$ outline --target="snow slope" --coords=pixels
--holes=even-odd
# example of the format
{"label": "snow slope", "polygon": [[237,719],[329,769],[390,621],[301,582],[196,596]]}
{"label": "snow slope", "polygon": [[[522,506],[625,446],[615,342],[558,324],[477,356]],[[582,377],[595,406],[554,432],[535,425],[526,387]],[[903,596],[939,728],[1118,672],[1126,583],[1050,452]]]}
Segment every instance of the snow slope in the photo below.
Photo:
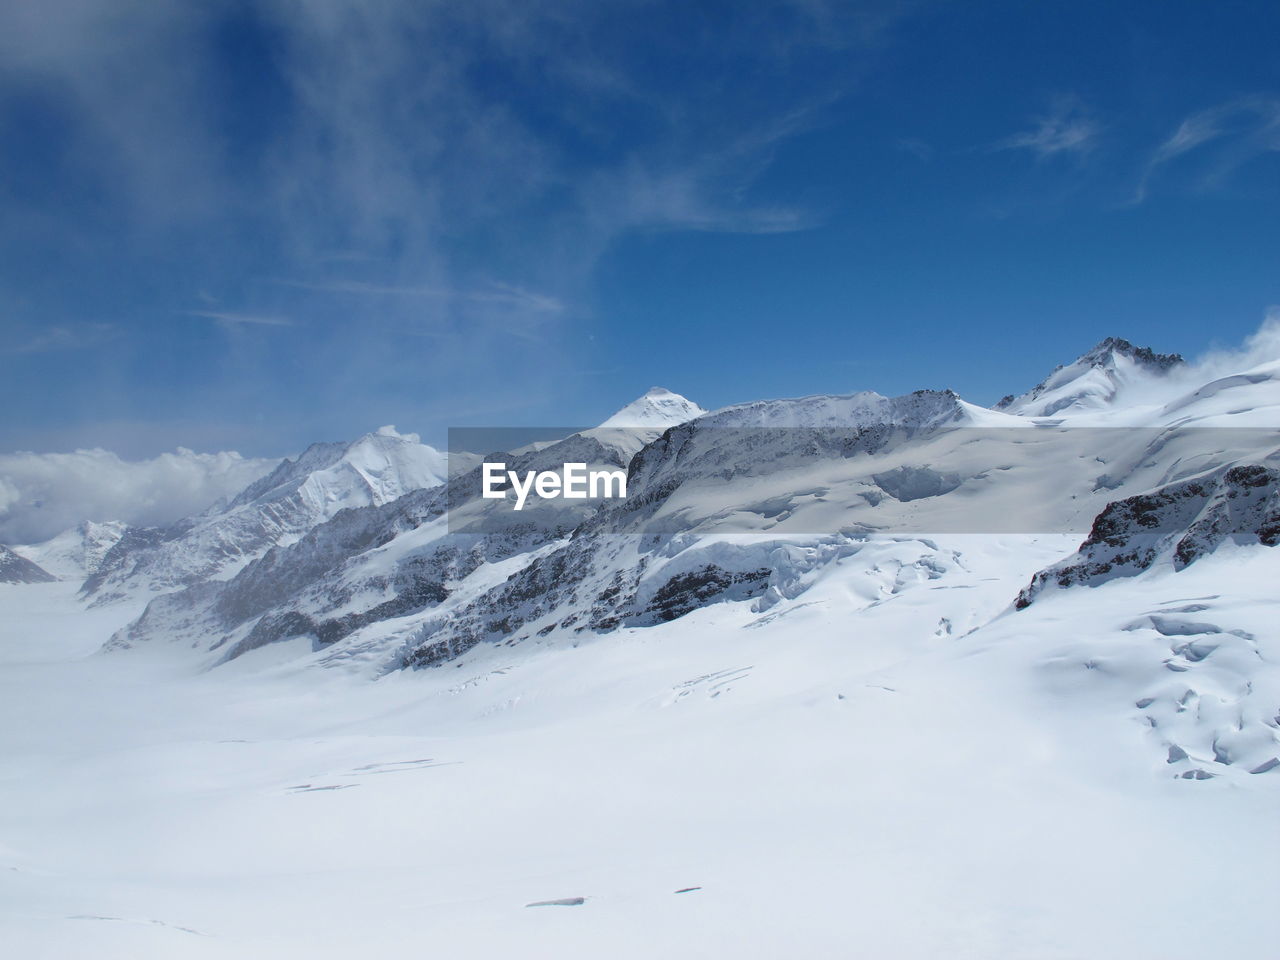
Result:
{"label": "snow slope", "polygon": [[[658,627],[473,650],[449,669],[398,673],[373,683],[337,670],[298,670],[285,649],[264,648],[222,669],[191,676],[179,651],[159,646],[133,657],[88,656],[94,630],[58,634],[33,663],[29,633],[5,620],[1,680],[0,926],[14,955],[36,958],[337,957],[426,951],[451,956],[815,956],[1105,958],[1274,955],[1268,891],[1280,840],[1273,821],[1280,776],[1244,772],[1197,782],[1181,775],[1212,762],[1212,730],[1229,724],[1248,669],[1257,703],[1275,703],[1275,676],[1215,653],[1180,675],[1165,668],[1170,637],[1130,625],[1135,612],[1182,617],[1252,634],[1274,665],[1273,589],[1280,553],[1244,549],[1174,572],[1057,596],[967,634],[970,621],[999,614],[1007,585],[1067,549],[1059,540],[976,537],[936,543],[885,542],[846,559],[804,597],[756,615],[745,604],[705,609]],[[580,899],[581,906],[526,907],[532,902]],[[954,581],[932,574],[940,553]],[[1166,762],[1170,741],[1191,758]]]}

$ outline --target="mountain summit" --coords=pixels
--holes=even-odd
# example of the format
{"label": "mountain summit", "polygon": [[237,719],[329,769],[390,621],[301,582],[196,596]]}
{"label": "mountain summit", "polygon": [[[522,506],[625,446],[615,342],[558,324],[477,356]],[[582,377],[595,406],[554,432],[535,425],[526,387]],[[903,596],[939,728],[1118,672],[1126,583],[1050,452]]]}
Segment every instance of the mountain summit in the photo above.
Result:
{"label": "mountain summit", "polygon": [[86,520],[42,543],[18,548],[16,552],[58,578],[81,581],[97,571],[107,553],[126,533],[128,525],[117,521],[95,522]]}
{"label": "mountain summit", "polygon": [[319,519],[325,519],[342,507],[386,503],[413,490],[442,483],[447,473],[447,459],[445,454],[421,443],[419,436],[413,433],[401,434],[391,426],[385,426],[350,443],[334,442],[312,444],[295,460],[285,460],[274,471],[248,487],[226,507],[227,512],[249,504],[275,502],[291,497],[300,497]]}
{"label": "mountain summit", "polygon": [[86,581],[84,593],[104,600],[120,598],[142,589],[153,592],[229,577],[274,546],[291,542],[345,509],[386,504],[414,491],[442,484],[447,474],[447,455],[421,443],[417,434],[400,434],[392,427],[385,427],[351,442],[316,442],[293,460],[285,460],[269,474],[254,482],[228,503],[217,503],[202,514],[162,528],[130,529],[112,546]]}
{"label": "mountain summit", "polygon": [[662,387],[654,386],[639,398],[623,407],[600,425],[601,428],[666,428],[686,422],[706,413],[700,406],[684,397]]}
{"label": "mountain summit", "polygon": [[1021,396],[1008,395],[997,403],[995,409],[1020,415],[1045,417],[1069,410],[1074,411],[1096,409],[1109,405],[1120,391],[1135,381],[1164,375],[1184,362],[1180,354],[1159,354],[1146,347],[1138,347],[1123,338],[1108,337],[1071,363],[1057,368],[1046,379]]}

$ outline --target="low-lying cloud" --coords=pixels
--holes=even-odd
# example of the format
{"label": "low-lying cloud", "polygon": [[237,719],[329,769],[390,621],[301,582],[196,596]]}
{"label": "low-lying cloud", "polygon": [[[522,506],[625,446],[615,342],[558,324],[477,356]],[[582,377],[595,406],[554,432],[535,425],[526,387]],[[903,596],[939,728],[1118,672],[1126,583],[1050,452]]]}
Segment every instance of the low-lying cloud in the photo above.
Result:
{"label": "low-lying cloud", "polygon": [[269,459],[248,459],[235,452],[199,453],[180,447],[175,452],[140,461],[127,461],[104,449],[84,449],[69,453],[17,453],[0,455],[0,543],[17,544],[41,542],[85,519],[96,521],[119,520],[138,525],[164,524],[205,509],[220,498],[233,495],[274,467],[278,461]]}

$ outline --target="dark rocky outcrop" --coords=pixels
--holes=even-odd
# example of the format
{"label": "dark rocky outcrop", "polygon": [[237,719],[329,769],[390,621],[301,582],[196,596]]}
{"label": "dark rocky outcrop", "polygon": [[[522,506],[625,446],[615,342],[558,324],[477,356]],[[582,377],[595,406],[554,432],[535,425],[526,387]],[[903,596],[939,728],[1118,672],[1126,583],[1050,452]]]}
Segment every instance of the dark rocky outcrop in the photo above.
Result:
{"label": "dark rocky outcrop", "polygon": [[1179,571],[1229,540],[1273,546],[1280,542],[1280,470],[1257,464],[1235,466],[1111,503],[1096,517],[1089,535],[1075,555],[1036,574],[1015,600],[1016,609],[1025,609],[1044,588],[1052,586],[1096,585],[1117,577],[1135,576],[1159,562],[1166,562]]}
{"label": "dark rocky outcrop", "polygon": [[52,582],[58,579],[33,562],[17,554],[5,546],[0,545],[0,583],[22,584]]}

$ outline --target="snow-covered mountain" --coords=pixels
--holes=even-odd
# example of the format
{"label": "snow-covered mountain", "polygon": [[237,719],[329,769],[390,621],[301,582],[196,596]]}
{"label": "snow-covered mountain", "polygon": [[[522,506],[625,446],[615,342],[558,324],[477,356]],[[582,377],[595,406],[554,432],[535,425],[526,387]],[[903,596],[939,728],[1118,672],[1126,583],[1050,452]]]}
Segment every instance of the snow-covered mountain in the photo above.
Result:
{"label": "snow-covered mountain", "polygon": [[[547,468],[572,460],[627,468],[630,493],[622,502],[547,501],[525,515],[478,497],[477,471],[456,473],[448,485],[345,513],[276,548],[224,582],[200,581],[184,592],[157,598],[140,619],[110,641],[113,649],[183,638],[223,661],[280,640],[308,637],[316,664],[363,663],[376,672],[452,661],[481,643],[532,643],[666,622],[718,603],[746,602],[760,612],[798,600],[824,567],[865,549],[878,536],[919,538],[919,533],[1085,532],[1115,501],[1267,460],[1276,450],[1275,436],[1259,428],[1258,411],[1280,399],[1268,374],[1251,373],[1198,385],[1167,376],[1182,361],[1111,338],[1057,371],[1023,399],[986,411],[946,391],[922,391],[891,399],[871,393],[754,402],[708,413],[666,391],[651,391],[600,427],[521,454],[512,464],[518,469]],[[945,552],[926,546],[924,569],[946,569]],[[626,418],[650,424],[618,441],[616,425]],[[1037,570],[1028,568],[1003,599],[1008,605]],[[1142,407],[1121,404],[1126,387],[1142,395]],[[654,405],[675,412],[650,417]]]}
{"label": "snow-covered mountain", "polygon": [[662,624],[720,605],[743,605],[762,618],[783,615],[840,566],[879,554],[885,541],[910,555],[908,583],[959,578],[970,563],[940,537],[1043,534],[1066,539],[1055,564],[1029,550],[1011,578],[981,607],[939,603],[937,622],[974,631],[1005,611],[1026,610],[1048,586],[1060,591],[1183,568],[1226,544],[1276,544],[1276,473],[1280,362],[1201,380],[1183,361],[1112,337],[1056,371],[1027,394],[988,411],[946,391],[919,391],[891,399],[872,393],[760,401],[711,412],[657,387],[592,430],[510,453],[508,466],[516,471],[555,470],[568,461],[627,471],[626,499],[536,500],[526,512],[480,496],[479,466],[469,459],[446,476],[442,455],[388,429],[348,444],[317,444],[225,504],[167,530],[128,531],[84,586],[88,597],[133,597],[171,587],[106,645],[112,650],[179,643],[201,651],[204,664],[225,663],[272,644],[302,639],[305,663],[360,669],[372,674],[457,661],[477,647],[535,645]]}
{"label": "snow-covered mountain", "polygon": [[1025,416],[1045,417],[1107,408],[1131,388],[1160,378],[1185,362],[1179,354],[1157,354],[1149,348],[1135,346],[1127,340],[1112,337],[1106,339],[1071,363],[1061,366],[1028,392],[1019,396],[1007,395],[996,405],[996,409]]}
{"label": "snow-covered mountain", "polygon": [[639,398],[624,407],[600,424],[600,428],[669,428],[702,415],[707,412],[688,399],[656,385]]}
{"label": "snow-covered mountain", "polygon": [[131,528],[109,550],[85,582],[84,594],[99,603],[195,584],[225,579],[274,545],[288,543],[345,509],[390,503],[413,491],[441,484],[447,475],[447,455],[421,443],[417,434],[398,434],[393,427],[384,427],[351,443],[316,443],[294,460],[287,460],[226,503],[215,504],[202,514],[163,528]]}
{"label": "snow-covered mountain", "polygon": [[61,579],[82,581],[99,569],[106,555],[127,531],[129,525],[116,521],[101,522],[83,521],[75,526],[40,544],[18,547],[16,551]]}

